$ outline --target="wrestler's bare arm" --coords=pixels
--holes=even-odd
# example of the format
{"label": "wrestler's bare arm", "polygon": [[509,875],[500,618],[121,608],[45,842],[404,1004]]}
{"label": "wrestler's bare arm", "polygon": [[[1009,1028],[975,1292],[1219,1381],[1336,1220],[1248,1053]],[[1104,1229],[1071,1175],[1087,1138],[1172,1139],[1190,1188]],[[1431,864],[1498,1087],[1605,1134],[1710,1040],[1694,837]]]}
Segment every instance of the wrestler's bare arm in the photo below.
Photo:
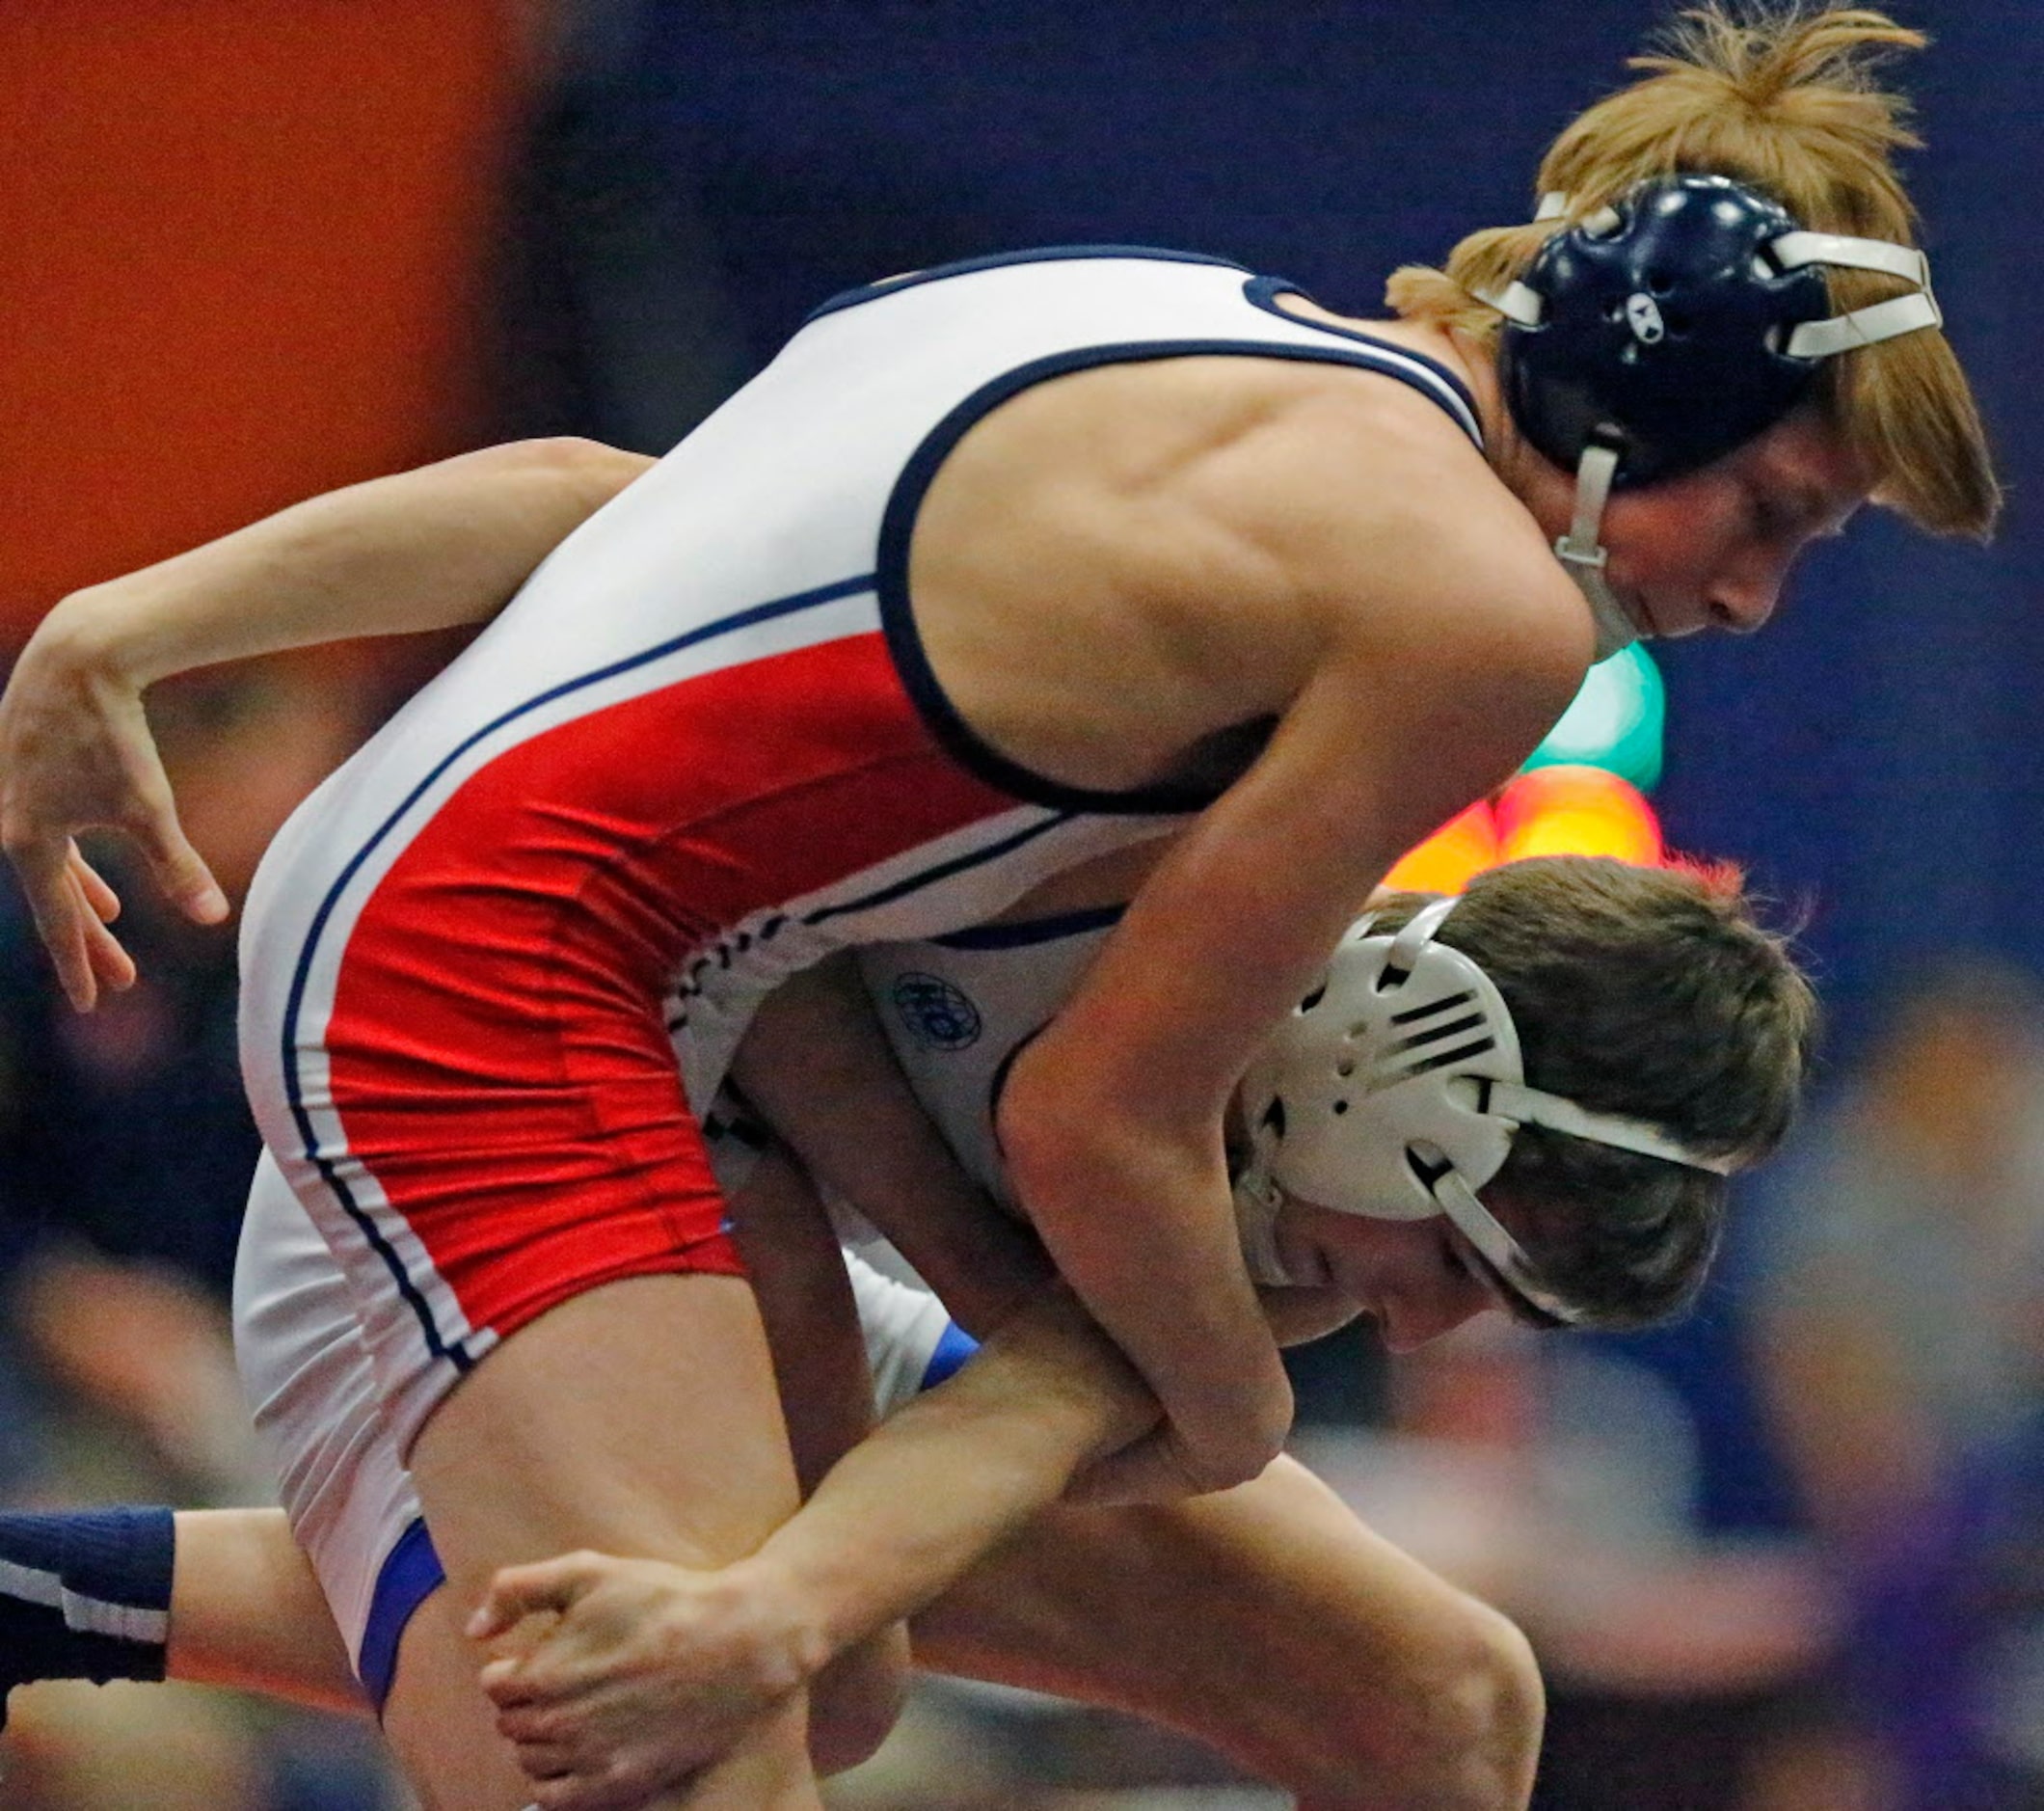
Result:
{"label": "wrestler's bare arm", "polygon": [[178,1512],[167,1654],[168,1677],[190,1682],[233,1687],[309,1706],[366,1714],[367,1708],[311,1565],[297,1544],[283,1511],[270,1507]]}
{"label": "wrestler's bare arm", "polygon": [[[483,1685],[499,1707],[499,1728],[559,1781],[698,1764],[706,1734],[728,1730],[735,1710],[756,1716],[819,1676],[833,1660],[921,1608],[1053,1501],[1087,1456],[1122,1443],[1155,1420],[1157,1407],[1141,1381],[1065,1290],[1041,1293],[950,1381],[907,1405],[838,1462],[812,1499],[755,1554],[713,1573],[585,1553],[498,1572],[470,1633],[493,1640],[536,1614],[558,1618],[539,1641],[486,1667]],[[727,1661],[737,1644],[750,1662],[740,1678]]]}
{"label": "wrestler's bare arm", "polygon": [[[1192,1483],[1215,1489],[1254,1474],[1277,1449],[1288,1419],[1289,1395],[1237,1250],[1219,1131],[1223,1104],[1261,1038],[1308,988],[1361,901],[1403,851],[1508,776],[1573,696],[1591,649],[1587,615],[1524,512],[1497,486],[1472,446],[1431,419],[1407,431],[1367,410],[1350,444],[1346,418],[1316,403],[1293,433],[1260,425],[1252,462],[1218,453],[1225,483],[1186,461],[1186,496],[1169,507],[1146,491],[1104,580],[1132,620],[1157,619],[1159,594],[1184,660],[1256,666],[1242,639],[1279,641],[1298,655],[1283,696],[1261,700],[1278,723],[1261,758],[1176,841],[1145,883],[1063,1014],[1015,1063],[1001,1110],[1002,1142],[1017,1191],[1062,1274],[1141,1369],[1170,1414],[1171,1446],[1157,1454]],[[1207,566],[1236,588],[1198,603]],[[1230,691],[1219,711],[1251,716],[1257,700]]]}
{"label": "wrestler's bare arm", "polygon": [[[798,1682],[809,1688],[811,1759],[825,1773],[862,1760],[893,1725],[904,1690],[910,1657],[905,1622],[883,1616],[871,1619],[824,1652],[805,1622],[806,1602],[751,1588],[747,1580],[592,1558],[582,1563],[594,1583],[572,1620],[547,1640],[540,1681],[570,1675],[578,1682],[577,1738],[602,1765],[613,1764],[628,1747],[658,1742],[662,1770],[681,1770],[720,1758]],[[843,1251],[820,1198],[795,1161],[778,1144],[764,1151],[732,1198],[732,1223],[767,1336],[796,1473],[805,1499],[874,1425],[874,1380]],[[526,1682],[499,1663],[491,1670],[502,1734],[518,1742],[553,1729],[555,1704],[520,1695]],[[632,1590],[640,1573],[675,1585],[661,1600],[665,1618],[641,1615]],[[816,1662],[797,1675],[789,1656],[796,1649]],[[860,1541],[865,1530],[853,1528],[838,1538]],[[686,1646],[662,1646],[686,1632]]]}
{"label": "wrestler's bare arm", "polygon": [[228,904],[182,832],[143,713],[141,694],[154,680],[198,666],[336,639],[455,627],[492,617],[550,551],[653,462],[593,443],[557,439],[494,447],[316,498],[196,550],[67,598],[50,612],[22,652],[0,702],[0,845],[14,863],[67,995],[81,1008],[93,1005],[99,986],[126,987],[133,965],[106,925],[119,902],[78,854],[73,834],[88,827],[114,826],[136,838],[174,902],[205,922],[224,917]]}
{"label": "wrestler's bare arm", "polygon": [[[750,1556],[713,1573],[585,1553],[499,1573],[470,1633],[487,1640],[507,1635],[533,1614],[555,1619],[537,1641],[485,1668],[484,1687],[499,1707],[498,1729],[519,1745],[522,1765],[544,1768],[559,1791],[578,1781],[599,1783],[621,1769],[634,1777],[694,1764],[784,1695],[810,1684],[818,1716],[841,1715],[847,1698],[870,1706],[888,1689],[886,1650],[871,1645],[1015,1539],[1057,1499],[1087,1462],[1140,1436],[1161,1413],[1142,1378],[1062,1285],[1035,1294],[955,1378],[905,1406],[840,1460],[800,1511]],[[845,1678],[844,1660],[863,1653],[867,1670]],[[866,1728],[885,1728],[868,1710]]]}
{"label": "wrestler's bare arm", "polygon": [[[1057,1277],[1041,1245],[986,1196],[961,1167],[903,1077],[850,958],[839,957],[800,972],[770,995],[747,1031],[733,1072],[747,1096],[809,1170],[846,1198],[902,1253],[965,1330],[984,1339]],[[1260,1308],[1280,1346],[1319,1338],[1355,1317],[1357,1305],[1331,1289],[1288,1288],[1260,1290]]]}
{"label": "wrestler's bare arm", "polygon": [[849,957],[838,957],[794,975],[769,996],[749,1027],[734,1067],[735,1080],[782,1140],[895,1244],[965,1329],[982,1338],[1056,1274],[1039,1244],[967,1176],[903,1078]]}

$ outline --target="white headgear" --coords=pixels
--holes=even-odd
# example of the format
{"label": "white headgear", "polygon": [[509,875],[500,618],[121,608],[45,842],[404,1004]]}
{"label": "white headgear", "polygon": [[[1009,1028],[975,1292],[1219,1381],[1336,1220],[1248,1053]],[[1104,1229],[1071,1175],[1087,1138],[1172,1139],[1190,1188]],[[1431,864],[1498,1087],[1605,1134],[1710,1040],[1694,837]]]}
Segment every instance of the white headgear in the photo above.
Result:
{"label": "white headgear", "polygon": [[1528,1123],[1718,1174],[1729,1174],[1734,1162],[1703,1156],[1643,1122],[1593,1111],[1524,1084],[1518,1037],[1502,996],[1484,970],[1465,953],[1433,938],[1457,901],[1450,897],[1425,906],[1394,935],[1371,934],[1369,917],[1353,928],[1336,951],[1324,979],[1288,1016],[1245,1075],[1241,1098],[1252,1144],[1236,1190],[1238,1216],[1252,1275],[1265,1284],[1289,1282],[1275,1246],[1274,1218],[1287,1196],[1331,1209],[1379,1219],[1414,1220],[1444,1214],[1517,1293],[1556,1320],[1577,1321],[1582,1313],[1546,1287],[1529,1257],[1475,1194],[1502,1169],[1519,1126]]}

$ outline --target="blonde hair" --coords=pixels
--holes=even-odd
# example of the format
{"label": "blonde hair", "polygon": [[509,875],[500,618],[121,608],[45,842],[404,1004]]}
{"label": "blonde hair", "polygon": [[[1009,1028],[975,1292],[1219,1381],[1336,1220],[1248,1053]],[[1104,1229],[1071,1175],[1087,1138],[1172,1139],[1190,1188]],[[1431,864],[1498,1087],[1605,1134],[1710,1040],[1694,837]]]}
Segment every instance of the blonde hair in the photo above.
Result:
{"label": "blonde hair", "polygon": [[[1875,11],[1767,7],[1739,15],[1712,3],[1681,14],[1654,50],[1629,61],[1647,76],[1590,107],[1565,129],[1541,163],[1537,190],[1566,195],[1568,220],[1579,220],[1645,178],[1680,173],[1720,174],[1749,183],[1782,203],[1807,229],[1915,244],[1916,212],[1891,162],[1896,150],[1918,146],[1905,97],[1878,87],[1871,68],[1885,54],[1922,48],[1928,40]],[[1875,499],[1929,531],[1987,537],[1999,509],[2000,490],[1971,389],[1942,331],[1920,330],[1823,361],[1815,390],[1818,406],[1872,473]],[[1547,235],[1567,220],[1479,230],[1455,246],[1443,270],[1410,265],[1392,274],[1385,300],[1400,314],[1455,329],[1486,345],[1495,343],[1501,316],[1479,298],[1521,275]],[[1857,271],[1826,271],[1834,311],[1856,309],[1907,287],[1896,279]]]}

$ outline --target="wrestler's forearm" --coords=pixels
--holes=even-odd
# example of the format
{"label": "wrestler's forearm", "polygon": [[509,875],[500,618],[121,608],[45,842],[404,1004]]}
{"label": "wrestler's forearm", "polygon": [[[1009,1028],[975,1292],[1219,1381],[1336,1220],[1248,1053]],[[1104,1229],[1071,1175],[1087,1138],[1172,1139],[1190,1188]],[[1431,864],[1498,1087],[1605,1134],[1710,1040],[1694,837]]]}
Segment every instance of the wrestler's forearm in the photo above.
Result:
{"label": "wrestler's forearm", "polygon": [[966,1330],[982,1339],[1052,1279],[1051,1263],[1029,1231],[998,1209],[965,1174],[907,1086],[855,971],[840,960],[804,972],[775,990],[755,1016],[733,1072],[754,1104],[809,1169],[861,1211],[897,1246]]}
{"label": "wrestler's forearm", "polygon": [[238,1688],[311,1707],[366,1714],[364,1701],[316,1578],[280,1509],[185,1511],[177,1514],[167,1660],[170,1678]]}
{"label": "wrestler's forearm", "polygon": [[492,447],[317,497],[174,558],[71,595],[53,610],[37,636],[39,659],[61,658],[137,690],[169,674],[221,662],[333,640],[448,628],[489,620],[559,541],[653,463],[643,457],[588,442],[551,439]]}
{"label": "wrestler's forearm", "polygon": [[954,1379],[901,1410],[837,1465],[803,1509],[742,1566],[768,1589],[801,1605],[822,1654],[835,1654],[921,1608],[1058,1497],[1086,1461],[1133,1441],[1156,1423],[1160,1412],[1147,1387],[1067,1292],[1056,1288],[1014,1316]]}
{"label": "wrestler's forearm", "polygon": [[874,1420],[874,1385],[845,1256],[825,1211],[806,1176],[777,1145],[765,1151],[730,1203],[733,1236],[747,1270],[771,1354],[793,1457],[803,1495],[810,1495],[836,1463],[870,1434]]}
{"label": "wrestler's forearm", "polygon": [[[1147,1382],[1168,1412],[1155,1480],[1172,1479],[1176,1494],[1199,1494],[1242,1482],[1265,1465],[1288,1428],[1291,1399],[1283,1365],[1242,1257],[1219,1127],[1190,1136],[1183,1124],[1158,1126],[1107,1106],[1073,1113],[1067,1103],[1047,1125],[1024,1110],[1001,1122],[1010,1176],[1061,1275]],[[1010,1094],[1025,1080],[1018,1062],[1009,1084]]]}

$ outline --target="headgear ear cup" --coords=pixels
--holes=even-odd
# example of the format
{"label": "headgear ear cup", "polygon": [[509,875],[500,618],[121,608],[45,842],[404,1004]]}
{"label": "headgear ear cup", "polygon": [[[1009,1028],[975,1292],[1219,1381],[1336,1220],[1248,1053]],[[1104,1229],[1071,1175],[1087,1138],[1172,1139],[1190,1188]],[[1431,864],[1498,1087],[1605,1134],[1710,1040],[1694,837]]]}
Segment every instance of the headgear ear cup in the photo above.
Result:
{"label": "headgear ear cup", "polygon": [[[1564,469],[1574,469],[1586,446],[1602,441],[1620,453],[1613,488],[1632,488],[1698,470],[1762,433],[1804,398],[1823,357],[1941,322],[1923,255],[1914,247],[1803,230],[1784,207],[1755,188],[1721,176],[1682,175],[1648,180],[1547,239],[1520,281],[1494,301],[1507,315],[1500,342],[1500,370],[1512,418],[1532,446]],[[1823,264],[1879,271],[1915,284],[1915,293],[1828,320]]]}
{"label": "headgear ear cup", "polygon": [[1411,1220],[1446,1214],[1512,1286],[1545,1313],[1566,1321],[1581,1316],[1548,1289],[1513,1235],[1483,1206],[1476,1193],[1502,1169],[1520,1124],[1531,1123],[1723,1175],[1732,1165],[1697,1154],[1650,1124],[1591,1110],[1524,1084],[1518,1034],[1500,992],[1476,961],[1434,935],[1458,902],[1447,898],[1423,906],[1395,935],[1375,934],[1365,919],[1339,945],[1325,977],[1266,1043],[1242,1084],[1252,1150],[1237,1191],[1239,1212],[1264,1262],[1277,1265],[1272,1225],[1284,1196],[1369,1218]]}
{"label": "headgear ear cup", "polygon": [[1615,485],[1625,489],[1695,470],[1750,440],[1793,408],[1808,390],[1817,365],[1780,350],[1786,331],[1824,314],[1826,284],[1815,267],[1782,271],[1764,255],[1770,242],[1794,230],[1796,222],[1776,203],[1724,177],[1688,176],[1639,185],[1600,214],[1557,232],[1544,244],[1521,283],[1539,302],[1538,320],[1507,319],[1499,350],[1507,402],[1521,432],[1548,460],[1573,470],[1586,446],[1601,438],[1621,453]]}
{"label": "headgear ear cup", "polygon": [[[1535,449],[1577,477],[1575,518],[1554,550],[1590,602],[1599,632],[1598,659],[1618,651],[1640,632],[1605,581],[1600,524],[1608,492],[1675,477],[1710,464],[1767,430],[1805,397],[1821,359],[1942,322],[1923,254],[1913,246],[1803,230],[1784,207],[1750,186],[1721,176],[1682,175],[1650,179],[1547,238],[1522,278],[1483,298],[1504,313],[1498,370],[1512,419]],[[1828,318],[1823,265],[1881,272],[1915,285],[1911,292]],[[1568,197],[1548,197],[1541,217],[1567,211]]]}
{"label": "headgear ear cup", "polygon": [[1432,940],[1433,932],[1454,903],[1448,899],[1426,906],[1396,937],[1353,931],[1337,949],[1323,985],[1305,997],[1268,1044],[1249,1082],[1257,1095],[1246,1101],[1259,1149],[1281,1154],[1272,1171],[1288,1193],[1318,1203],[1388,1219],[1429,1219],[1441,1210],[1412,1160],[1413,1147],[1449,1153],[1476,1188],[1493,1176],[1509,1152],[1511,1126],[1480,1111],[1474,1098],[1443,1085],[1451,1076],[1518,1081],[1522,1075],[1516,1031],[1495,987],[1476,964]]}

